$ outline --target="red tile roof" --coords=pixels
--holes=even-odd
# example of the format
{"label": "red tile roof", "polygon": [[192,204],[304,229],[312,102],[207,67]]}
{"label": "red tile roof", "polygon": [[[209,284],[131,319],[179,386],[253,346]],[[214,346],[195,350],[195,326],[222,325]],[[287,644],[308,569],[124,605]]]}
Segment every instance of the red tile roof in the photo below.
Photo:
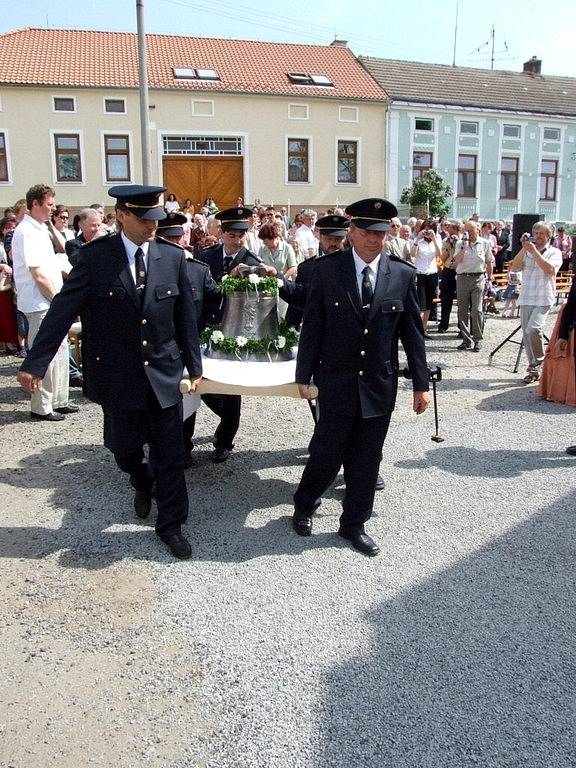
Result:
{"label": "red tile roof", "polygon": [[[216,91],[362,100],[386,100],[385,92],[356,60],[351,51],[343,46],[307,45],[147,34],[148,79],[150,88],[196,91]],[[138,86],[137,34],[131,33],[30,28],[0,35],[0,83],[73,87],[108,87],[131,88]],[[222,79],[217,82],[174,80],[173,67],[215,68]],[[291,83],[287,76],[289,72],[328,75],[335,87],[298,86]]]}

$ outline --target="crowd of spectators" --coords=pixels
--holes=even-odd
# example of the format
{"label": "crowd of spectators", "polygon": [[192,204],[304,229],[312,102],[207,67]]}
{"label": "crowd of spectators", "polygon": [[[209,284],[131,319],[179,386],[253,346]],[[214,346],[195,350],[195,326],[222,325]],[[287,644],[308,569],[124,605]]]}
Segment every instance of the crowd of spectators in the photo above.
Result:
{"label": "crowd of spectators", "polygon": [[[475,214],[467,221],[439,218],[391,220],[384,247],[388,255],[405,260],[414,266],[424,335],[431,340],[431,323],[437,323],[436,333],[448,334],[455,297],[457,301],[457,322],[451,324],[458,337],[458,349],[478,352],[481,348],[486,311],[513,318],[519,309],[529,361],[525,382],[536,381],[543,356],[541,331],[551,300],[553,279],[559,268],[566,270],[571,267],[572,239],[561,225],[556,232],[551,225],[539,222],[533,235],[543,241],[538,245],[524,237],[518,254],[512,254],[511,226],[505,221],[483,221]],[[295,278],[299,264],[324,254],[315,225],[318,216],[344,216],[344,209],[336,207],[318,211],[308,208],[289,212],[286,207],[255,203],[244,247],[289,279]],[[10,245],[13,231],[26,213],[26,201],[20,200],[0,219],[0,340],[6,353],[26,356],[29,329],[26,317],[11,300],[16,287],[11,272]],[[115,214],[106,212],[101,204],[95,203],[78,211],[71,223],[69,208],[58,204],[46,222],[54,252],[74,266],[82,246],[93,239],[116,231]],[[189,198],[180,203],[173,193],[168,193],[164,205],[167,213],[185,215],[183,245],[201,260],[203,250],[218,243],[221,234],[216,214],[220,208],[210,196],[197,209]],[[554,267],[545,267],[546,277],[535,287],[543,265],[533,253],[539,249]],[[70,378],[76,381],[82,378],[71,359]],[[503,285],[502,274],[507,272],[510,278]],[[244,206],[242,198],[237,198],[236,206]],[[493,282],[494,275],[501,277],[498,283]]]}

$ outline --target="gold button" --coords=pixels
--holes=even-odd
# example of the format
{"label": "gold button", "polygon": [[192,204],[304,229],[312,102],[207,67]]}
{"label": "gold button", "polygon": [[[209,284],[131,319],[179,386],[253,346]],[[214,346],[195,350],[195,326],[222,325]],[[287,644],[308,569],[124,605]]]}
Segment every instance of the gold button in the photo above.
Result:
{"label": "gold button", "polygon": [[147,346],[148,343],[145,339],[142,343],[143,346]]}
{"label": "gold button", "polygon": [[396,308],[396,307],[394,304],[392,307],[392,310],[395,310]]}
{"label": "gold button", "polygon": [[148,366],[149,364],[150,363],[146,360],[145,362],[144,360],[144,366]]}
{"label": "gold button", "polygon": [[96,361],[100,361],[100,357],[98,355],[96,358]]}
{"label": "gold button", "polygon": [[167,295],[171,295],[172,291],[171,290],[167,290]]}
{"label": "gold button", "polygon": [[339,306],[339,302],[335,302],[334,306],[337,306],[335,307]]}
{"label": "gold button", "polygon": [[360,377],[361,376],[365,375],[364,374],[364,373],[361,369],[359,372]]}
{"label": "gold button", "polygon": [[368,334],[368,330],[366,327],[364,330],[364,335],[367,335]]}
{"label": "gold button", "polygon": [[109,296],[113,296],[113,292],[111,290],[109,293]]}
{"label": "gold button", "polygon": [[361,356],[365,356],[366,352],[363,350],[361,350],[360,354]]}
{"label": "gold button", "polygon": [[142,325],[146,325],[147,324],[147,320],[145,319],[146,318],[142,319]]}

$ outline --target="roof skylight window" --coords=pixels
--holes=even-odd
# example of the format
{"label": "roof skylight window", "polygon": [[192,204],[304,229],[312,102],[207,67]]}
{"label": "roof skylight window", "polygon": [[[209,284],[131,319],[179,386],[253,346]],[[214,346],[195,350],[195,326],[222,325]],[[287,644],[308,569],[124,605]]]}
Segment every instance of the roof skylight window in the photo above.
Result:
{"label": "roof skylight window", "polygon": [[299,85],[333,87],[334,85],[332,81],[328,76],[316,74],[296,73],[288,73],[288,76],[292,83]]}
{"label": "roof skylight window", "polygon": [[197,68],[173,67],[174,78],[179,80],[183,79],[190,80],[220,80],[220,77],[216,69],[210,68]]}

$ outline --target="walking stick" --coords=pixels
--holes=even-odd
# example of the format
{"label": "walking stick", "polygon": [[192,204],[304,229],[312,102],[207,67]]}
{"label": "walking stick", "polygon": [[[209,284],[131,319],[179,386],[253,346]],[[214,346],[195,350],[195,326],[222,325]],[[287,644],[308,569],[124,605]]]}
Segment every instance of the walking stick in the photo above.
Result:
{"label": "walking stick", "polygon": [[[441,436],[439,432],[439,421],[436,384],[442,380],[442,370],[439,365],[434,368],[428,367],[429,380],[432,384],[435,427],[435,431],[431,438],[431,440],[437,443],[444,442],[444,437]],[[403,375],[406,379],[411,379],[412,377],[411,371],[407,368],[404,368]]]}

